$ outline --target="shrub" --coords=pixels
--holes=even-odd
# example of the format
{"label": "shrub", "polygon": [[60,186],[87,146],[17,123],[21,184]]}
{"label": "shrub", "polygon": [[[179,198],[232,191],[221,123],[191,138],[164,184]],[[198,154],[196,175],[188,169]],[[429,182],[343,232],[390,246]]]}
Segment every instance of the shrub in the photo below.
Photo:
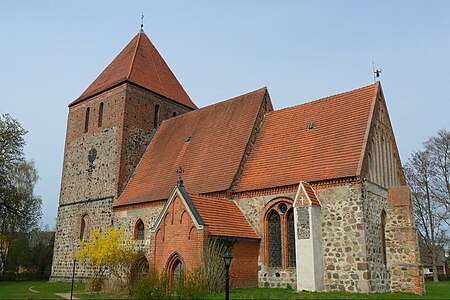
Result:
{"label": "shrub", "polygon": [[225,274],[225,269],[223,260],[223,256],[225,252],[230,252],[232,248],[234,243],[233,241],[216,238],[211,238],[208,243],[208,247],[205,254],[205,261],[203,266],[201,267],[205,282],[210,292],[220,292],[224,290]]}
{"label": "shrub", "polygon": [[193,273],[187,274],[183,276],[179,286],[176,291],[176,296],[180,299],[202,299],[209,293],[207,283],[205,280],[205,275],[201,268]]}
{"label": "shrub", "polygon": [[170,283],[168,275],[164,273],[160,274],[156,273],[154,274],[150,274],[144,277],[136,286],[133,296],[134,299],[173,299],[173,296],[171,294],[169,283]]}

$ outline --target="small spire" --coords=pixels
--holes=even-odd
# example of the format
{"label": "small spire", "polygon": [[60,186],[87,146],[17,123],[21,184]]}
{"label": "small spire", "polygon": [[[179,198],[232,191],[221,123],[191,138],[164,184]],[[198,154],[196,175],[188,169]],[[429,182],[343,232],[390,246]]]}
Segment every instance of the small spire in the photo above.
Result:
{"label": "small spire", "polygon": [[144,32],[143,31],[143,28],[144,24],[143,23],[144,15],[142,12],[141,17],[140,31]]}

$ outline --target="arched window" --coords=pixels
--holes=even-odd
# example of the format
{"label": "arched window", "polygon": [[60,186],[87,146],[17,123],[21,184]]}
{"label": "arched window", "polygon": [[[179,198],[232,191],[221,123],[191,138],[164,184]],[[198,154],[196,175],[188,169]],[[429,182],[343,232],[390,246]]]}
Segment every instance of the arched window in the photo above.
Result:
{"label": "arched window", "polygon": [[99,106],[98,124],[98,127],[101,127],[102,125],[103,114],[104,104],[102,101]]}
{"label": "arched window", "polygon": [[177,113],[175,112],[174,111],[172,116],[175,117],[177,116]]}
{"label": "arched window", "polygon": [[159,105],[155,105],[154,120],[154,129],[156,129],[159,125],[159,112],[160,108]]}
{"label": "arched window", "polygon": [[85,119],[85,124],[84,133],[87,133],[88,132],[89,124],[90,113],[90,109],[89,106],[86,110]]}
{"label": "arched window", "polygon": [[287,217],[287,230],[288,250],[288,267],[295,267],[296,265],[295,244],[295,239],[294,220],[294,216],[293,209],[292,209],[288,212]]}
{"label": "arched window", "polygon": [[272,210],[269,215],[268,222],[268,231],[269,253],[269,267],[282,267],[281,239],[281,227],[280,216],[276,210]]}
{"label": "arched window", "polygon": [[290,202],[279,201],[269,209],[266,220],[266,227],[267,239],[266,246],[268,263],[269,267],[283,268],[291,267],[295,267],[296,263],[295,243],[294,220],[292,205]]}
{"label": "arched window", "polygon": [[87,214],[84,214],[81,219],[80,226],[79,238],[80,240],[84,240],[86,239],[88,235],[89,225],[89,218]]}
{"label": "arched window", "polygon": [[383,262],[386,266],[387,262],[386,241],[385,236],[386,218],[386,214],[384,210],[381,212],[381,216],[380,235],[380,245],[381,249],[380,250]]}
{"label": "arched window", "polygon": [[140,219],[139,219],[136,224],[135,227],[135,232],[134,237],[135,235],[135,239],[139,240],[143,240],[144,239],[145,227],[143,221]]}

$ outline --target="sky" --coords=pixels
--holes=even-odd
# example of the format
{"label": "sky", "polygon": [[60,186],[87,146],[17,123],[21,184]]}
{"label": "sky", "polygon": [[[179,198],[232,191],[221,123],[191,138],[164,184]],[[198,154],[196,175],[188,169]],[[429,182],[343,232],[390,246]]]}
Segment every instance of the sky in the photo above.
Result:
{"label": "sky", "polygon": [[144,30],[195,103],[201,107],[267,86],[275,109],[292,106],[361,87],[373,83],[372,61],[377,69],[382,69],[381,81],[402,162],[406,162],[413,151],[419,150],[425,140],[444,127],[450,130],[450,1],[250,1],[45,1],[18,1],[3,0],[0,4],[0,86],[2,93],[0,100],[0,114],[9,113],[27,129],[25,153],[28,159],[34,161],[40,176],[35,192],[43,198],[43,224],[55,227],[61,177],[68,104],[77,98],[139,31],[142,12],[144,16]]}

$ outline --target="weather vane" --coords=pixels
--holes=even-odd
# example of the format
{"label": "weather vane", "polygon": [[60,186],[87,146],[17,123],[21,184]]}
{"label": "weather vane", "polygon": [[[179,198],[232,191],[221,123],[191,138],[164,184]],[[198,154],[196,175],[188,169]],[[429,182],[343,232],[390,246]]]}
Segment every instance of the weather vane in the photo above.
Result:
{"label": "weather vane", "polygon": [[140,26],[142,31],[143,31],[143,26],[144,26],[143,22],[144,18],[144,14],[142,12],[141,17],[141,22]]}
{"label": "weather vane", "polygon": [[374,61],[372,61],[373,69],[374,82],[376,82],[376,79],[379,78],[382,72],[382,69],[375,69],[374,65]]}

